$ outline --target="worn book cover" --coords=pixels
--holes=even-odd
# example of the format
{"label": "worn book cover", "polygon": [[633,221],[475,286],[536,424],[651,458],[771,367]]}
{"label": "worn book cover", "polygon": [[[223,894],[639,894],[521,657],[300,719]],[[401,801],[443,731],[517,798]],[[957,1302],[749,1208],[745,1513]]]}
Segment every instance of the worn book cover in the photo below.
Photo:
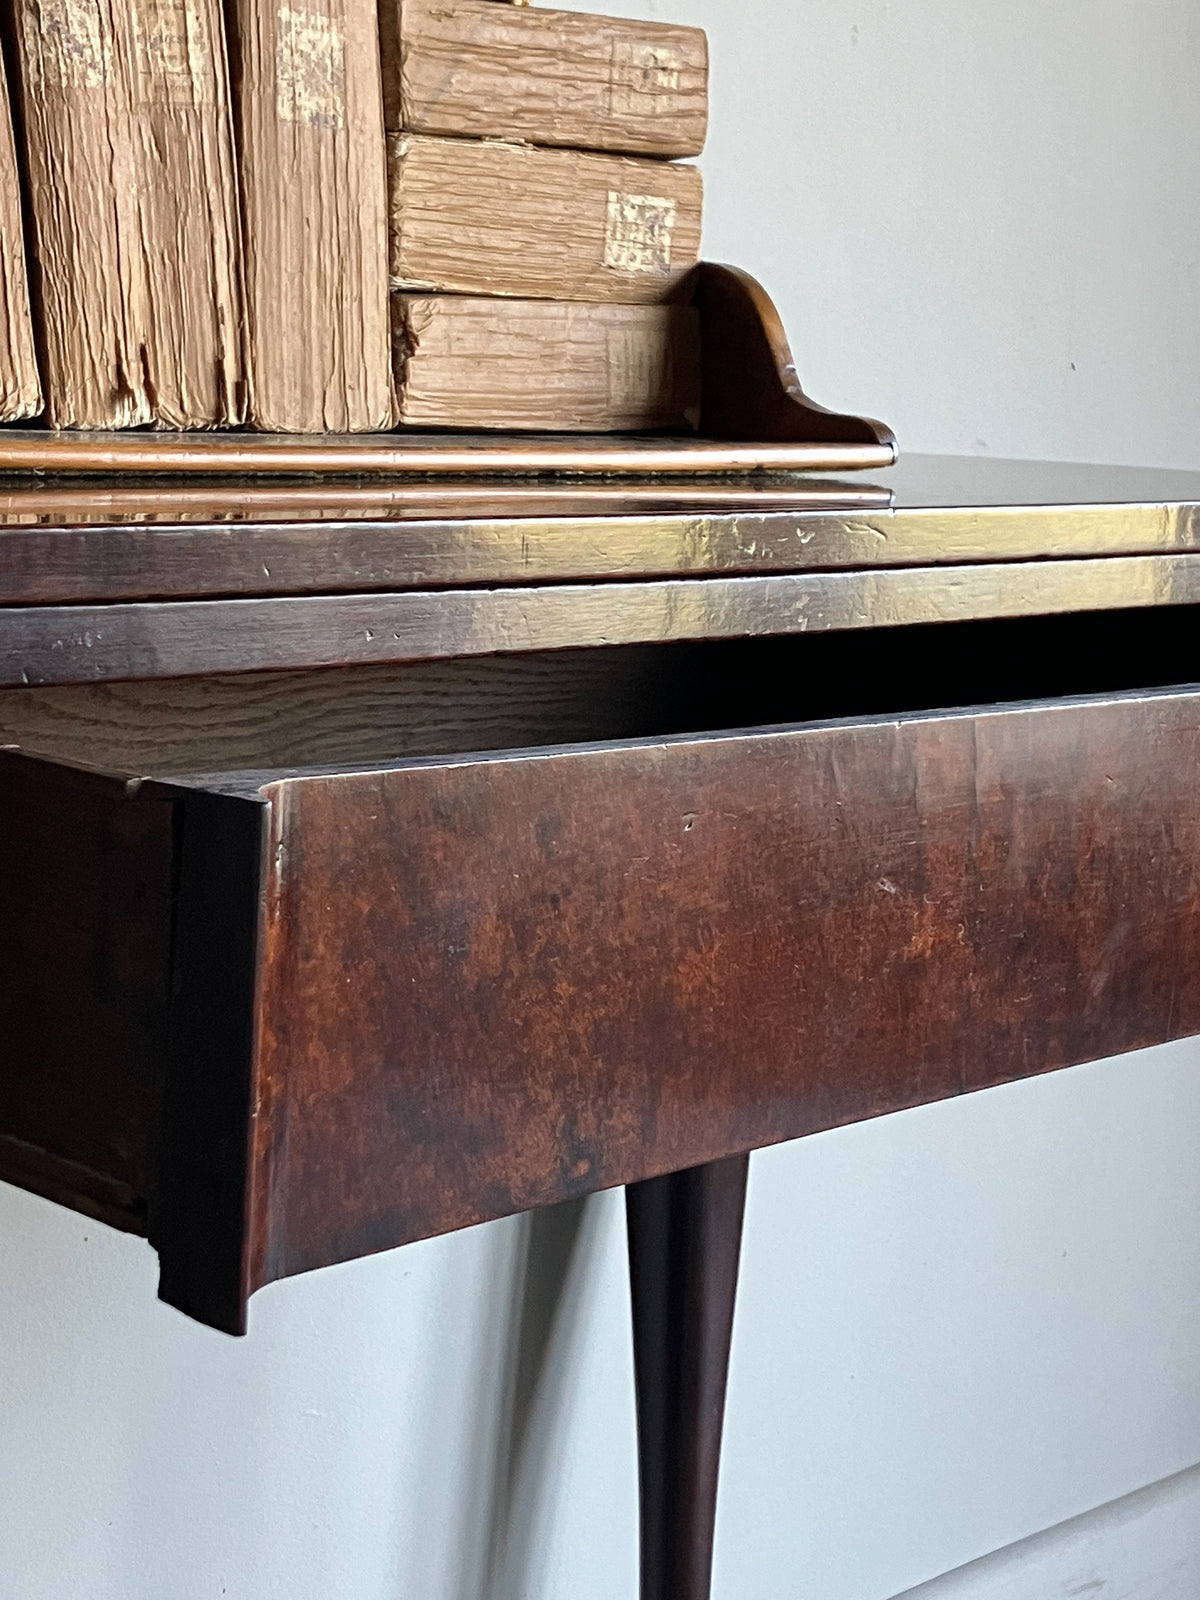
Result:
{"label": "worn book cover", "polygon": [[395,376],[401,423],[416,427],[596,432],[694,426],[698,416],[700,385],[698,313],[691,306],[652,306],[395,294]]}
{"label": "worn book cover", "polygon": [[385,110],[389,131],[527,141],[536,144],[669,157],[697,156],[704,146],[708,118],[708,60],[706,35],[696,28],[478,0],[381,0],[380,18]]}
{"label": "worn book cover", "polygon": [[225,36],[220,0],[126,0],[133,109],[134,162],[147,264],[150,334],[149,380],[156,422],[177,427],[216,426],[242,423],[247,411],[240,223]]}
{"label": "worn book cover", "polygon": [[509,144],[400,134],[391,138],[391,270],[393,287],[536,298],[649,303],[669,299],[699,257],[703,182],[698,168],[684,164]]}
{"label": "worn book cover", "polygon": [[41,303],[49,420],[54,426],[103,428],[151,424],[175,427],[216,426],[241,420],[244,406],[240,256],[227,71],[219,0],[133,0],[117,9],[100,0],[16,0],[23,114]]}
{"label": "worn book cover", "polygon": [[260,429],[289,432],[350,432],[385,428],[392,422],[387,254],[387,184],[375,0],[310,0],[303,4],[278,4],[276,0],[234,0],[238,59],[235,71],[244,215],[250,361],[250,419]]}
{"label": "worn book cover", "polygon": [[6,76],[0,56],[0,296],[3,302],[0,312],[0,421],[11,422],[36,416],[42,410],[42,394],[34,343],[24,243],[20,190]]}

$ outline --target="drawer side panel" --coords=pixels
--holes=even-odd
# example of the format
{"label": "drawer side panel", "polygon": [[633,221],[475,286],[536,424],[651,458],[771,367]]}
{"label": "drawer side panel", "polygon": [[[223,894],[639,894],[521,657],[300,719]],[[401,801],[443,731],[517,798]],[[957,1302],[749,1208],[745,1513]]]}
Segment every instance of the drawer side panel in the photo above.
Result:
{"label": "drawer side panel", "polygon": [[0,751],[0,1177],[132,1231],[145,1231],[146,1204],[157,1175],[157,1141],[164,1066],[171,930],[172,831],[170,805],[138,795],[122,781]]}

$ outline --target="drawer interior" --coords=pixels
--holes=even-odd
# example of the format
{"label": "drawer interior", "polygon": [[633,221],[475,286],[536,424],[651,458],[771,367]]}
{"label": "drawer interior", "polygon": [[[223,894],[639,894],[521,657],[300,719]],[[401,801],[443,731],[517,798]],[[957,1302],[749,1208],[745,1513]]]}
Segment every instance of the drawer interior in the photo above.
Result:
{"label": "drawer interior", "polygon": [[0,693],[0,740],[48,757],[164,779],[199,772],[286,770],[395,761],[409,757],[648,737],[1147,688],[1200,680],[1200,647],[1195,606],[832,633],[508,655],[383,666],[15,690]]}

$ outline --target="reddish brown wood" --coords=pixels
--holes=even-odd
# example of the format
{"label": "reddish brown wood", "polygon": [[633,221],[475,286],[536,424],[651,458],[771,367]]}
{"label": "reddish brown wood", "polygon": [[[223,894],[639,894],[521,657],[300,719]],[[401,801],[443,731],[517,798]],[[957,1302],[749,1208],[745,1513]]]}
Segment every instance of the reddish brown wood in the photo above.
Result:
{"label": "reddish brown wood", "polygon": [[[585,1192],[687,1167],[846,1122],[1200,1030],[1200,695],[1181,693],[479,758],[432,758],[379,771],[285,779],[260,787],[270,806],[254,1016],[257,1033],[244,1119],[253,1113],[249,1285]],[[191,1273],[243,1285],[242,1253],[215,1261],[201,1253],[169,1264],[173,1298]],[[182,1181],[167,1149],[162,1185]]]}
{"label": "reddish brown wood", "polygon": [[642,1600],[709,1600],[720,1452],[749,1157],[742,1155],[628,1186],[626,1193],[630,1257],[639,1441]]}

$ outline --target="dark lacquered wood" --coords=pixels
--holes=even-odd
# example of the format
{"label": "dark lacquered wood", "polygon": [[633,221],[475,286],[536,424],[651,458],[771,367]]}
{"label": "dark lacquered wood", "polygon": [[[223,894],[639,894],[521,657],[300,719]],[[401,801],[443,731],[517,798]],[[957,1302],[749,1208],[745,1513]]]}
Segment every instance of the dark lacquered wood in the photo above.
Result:
{"label": "dark lacquered wood", "polygon": [[148,1229],[161,1261],[160,1294],[181,1309],[231,1333],[244,1333],[246,1300],[253,1288],[248,1207],[252,1183],[254,1065],[256,1052],[258,965],[264,912],[262,894],[268,851],[268,808],[259,800],[193,793],[176,802],[177,877],[174,951],[158,1180],[152,1195]]}
{"label": "dark lacquered wood", "polygon": [[89,606],[0,608],[0,686],[83,683],[343,665],[364,665],[526,651],[746,637],[1196,603],[1200,601],[1200,554],[990,564],[930,569],[901,568],[602,584],[559,584],[529,587]]}
{"label": "dark lacquered wood", "polygon": [[707,1600],[710,1594],[719,1463],[749,1159],[742,1155],[631,1185],[626,1189],[638,1416],[642,1600]]}

